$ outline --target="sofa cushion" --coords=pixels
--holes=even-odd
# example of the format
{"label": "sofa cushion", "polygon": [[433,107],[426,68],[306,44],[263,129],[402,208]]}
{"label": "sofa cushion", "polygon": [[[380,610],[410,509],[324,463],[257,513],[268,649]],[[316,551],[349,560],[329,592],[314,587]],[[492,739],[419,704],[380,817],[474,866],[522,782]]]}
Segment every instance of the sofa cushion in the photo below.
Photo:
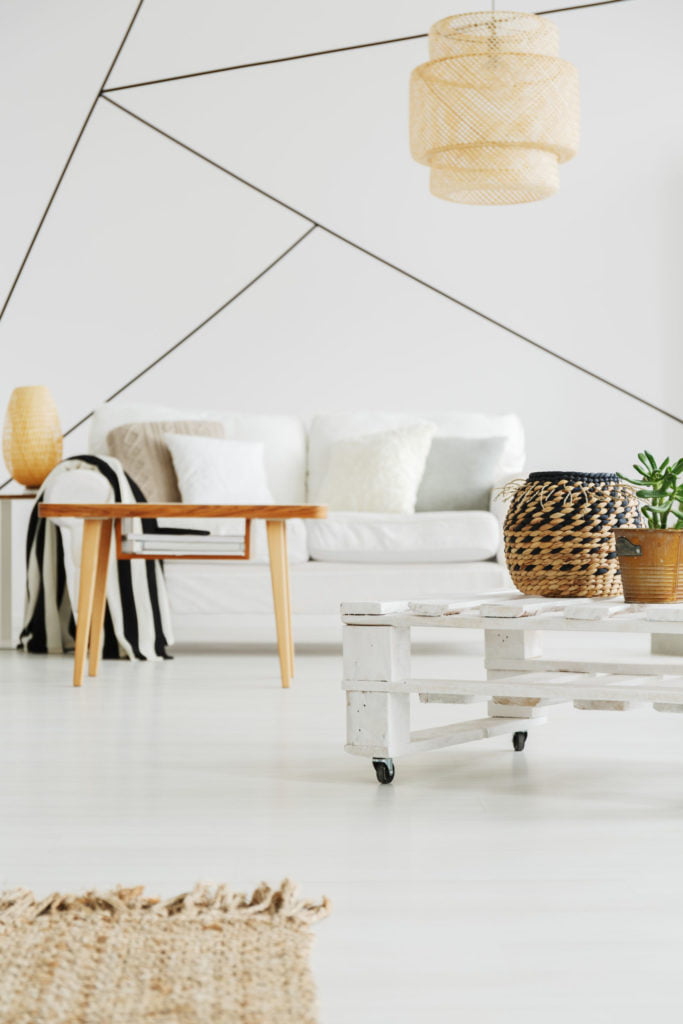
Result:
{"label": "sofa cushion", "polygon": [[477,438],[449,437],[435,437],[432,442],[419,488],[415,507],[416,511],[465,510],[489,510],[492,487],[498,479],[498,470],[505,444],[505,438],[499,437]]}
{"label": "sofa cushion", "polygon": [[320,501],[321,486],[329,463],[330,448],[336,442],[376,432],[395,429],[412,424],[417,420],[427,420],[437,425],[437,436],[484,438],[489,437],[502,437],[506,439],[493,483],[520,475],[524,467],[524,434],[520,418],[513,414],[498,415],[464,412],[435,413],[431,412],[407,414],[374,412],[359,412],[318,415],[311,420],[309,436],[308,477],[308,501]]}
{"label": "sofa cushion", "polygon": [[309,551],[311,558],[320,561],[358,563],[410,563],[482,561],[494,557],[498,549],[500,528],[496,517],[485,511],[451,511],[406,514],[359,513],[349,512],[330,513],[328,519],[307,521]]}
{"label": "sofa cushion", "polygon": [[166,433],[218,438],[225,437],[222,423],[204,420],[189,421],[168,421],[133,423],[124,424],[111,430],[106,437],[108,452],[120,461],[125,471],[138,485],[149,502],[169,503],[181,501],[181,496],[170,452],[164,437]]}
{"label": "sofa cushion", "polygon": [[165,438],[171,453],[182,501],[191,504],[272,504],[272,498],[266,478],[264,458],[264,444],[259,441],[238,441],[233,439],[198,437],[167,434]]}
{"label": "sofa cushion", "polygon": [[209,420],[219,422],[223,425],[226,438],[264,442],[267,479],[275,502],[297,504],[306,501],[306,433],[303,422],[297,416],[281,415],[262,415],[210,410],[196,410],[151,404],[112,401],[97,408],[91,417],[89,433],[89,450],[95,454],[111,454],[107,445],[107,434],[118,425],[134,422],[156,422],[160,420]]}
{"label": "sofa cushion", "polygon": [[429,422],[417,422],[411,426],[371,434],[335,443],[331,448],[328,468],[321,487],[321,501],[335,511],[357,511],[395,513],[412,513],[415,509],[416,497],[436,427]]}

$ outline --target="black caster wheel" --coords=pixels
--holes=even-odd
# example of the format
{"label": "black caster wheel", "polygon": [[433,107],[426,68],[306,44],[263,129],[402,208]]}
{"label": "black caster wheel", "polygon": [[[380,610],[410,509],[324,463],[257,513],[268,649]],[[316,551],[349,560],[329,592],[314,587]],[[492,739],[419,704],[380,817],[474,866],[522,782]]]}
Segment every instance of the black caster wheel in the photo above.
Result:
{"label": "black caster wheel", "polygon": [[524,750],[528,735],[527,731],[518,731],[513,734],[512,741],[514,750],[519,752]]}
{"label": "black caster wheel", "polygon": [[393,760],[389,758],[373,758],[373,765],[378,782],[384,785],[390,784],[394,780],[395,770]]}

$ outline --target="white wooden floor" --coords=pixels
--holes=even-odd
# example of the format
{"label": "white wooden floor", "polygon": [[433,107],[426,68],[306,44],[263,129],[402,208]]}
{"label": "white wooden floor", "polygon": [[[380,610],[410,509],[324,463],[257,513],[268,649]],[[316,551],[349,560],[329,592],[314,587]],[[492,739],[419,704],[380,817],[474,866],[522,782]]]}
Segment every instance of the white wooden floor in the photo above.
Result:
{"label": "white wooden floor", "polygon": [[[646,710],[620,714],[558,710],[550,724],[531,733],[525,753],[513,754],[508,737],[419,756],[399,763],[394,785],[380,788],[366,762],[343,753],[344,713],[339,654],[332,647],[300,650],[294,689],[279,689],[275,654],[270,651],[179,651],[174,662],[158,664],[104,663],[100,678],[78,691],[70,686],[71,659],[0,652],[0,884],[46,891],[143,882],[162,895],[185,889],[198,879],[227,880],[239,888],[291,876],[313,897],[326,892],[334,901],[334,916],[317,927],[314,966],[321,998],[321,1024],[509,1024],[608,1024],[647,1020],[665,1024],[683,1020],[683,718]],[[418,725],[481,715],[479,704],[469,708],[417,707]],[[449,675],[453,655],[426,650],[417,656],[420,675]],[[468,633],[461,670],[477,650]]]}

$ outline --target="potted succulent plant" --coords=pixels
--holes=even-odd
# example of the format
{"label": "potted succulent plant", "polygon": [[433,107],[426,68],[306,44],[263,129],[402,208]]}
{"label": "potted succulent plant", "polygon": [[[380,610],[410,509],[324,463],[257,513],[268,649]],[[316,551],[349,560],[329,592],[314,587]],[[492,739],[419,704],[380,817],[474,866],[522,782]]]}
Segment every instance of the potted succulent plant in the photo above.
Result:
{"label": "potted succulent plant", "polygon": [[636,494],[643,502],[641,510],[648,524],[646,528],[616,528],[614,532],[623,585],[625,601],[631,603],[657,603],[683,601],[683,483],[680,478],[683,474],[683,458],[673,463],[667,458],[659,464],[649,451],[639,453],[634,468],[637,480],[620,474],[622,479],[636,486]]}

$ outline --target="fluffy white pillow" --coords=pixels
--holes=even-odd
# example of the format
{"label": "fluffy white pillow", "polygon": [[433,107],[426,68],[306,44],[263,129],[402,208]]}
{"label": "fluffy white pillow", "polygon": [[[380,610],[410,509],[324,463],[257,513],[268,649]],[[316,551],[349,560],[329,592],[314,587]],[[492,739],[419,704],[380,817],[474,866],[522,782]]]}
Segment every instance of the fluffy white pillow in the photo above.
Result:
{"label": "fluffy white pillow", "polygon": [[321,487],[321,500],[334,511],[409,513],[414,512],[417,493],[436,426],[428,422],[418,422],[412,425],[338,442],[331,447],[328,468]]}
{"label": "fluffy white pillow", "polygon": [[182,501],[191,504],[268,504],[273,502],[265,471],[264,446],[262,442],[214,438],[166,433],[163,438],[171,453]]}

